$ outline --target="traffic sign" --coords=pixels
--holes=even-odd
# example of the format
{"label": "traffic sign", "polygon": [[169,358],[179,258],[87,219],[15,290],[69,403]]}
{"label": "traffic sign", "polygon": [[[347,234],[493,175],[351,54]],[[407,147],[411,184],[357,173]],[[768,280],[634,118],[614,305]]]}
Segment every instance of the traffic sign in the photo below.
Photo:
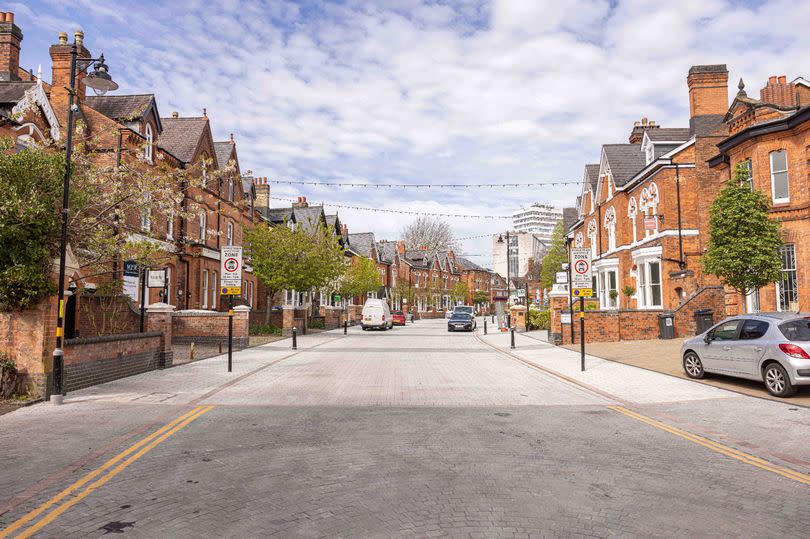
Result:
{"label": "traffic sign", "polygon": [[220,258],[221,262],[220,285],[220,295],[240,295],[242,283],[242,246],[228,246],[221,249]]}
{"label": "traffic sign", "polygon": [[571,283],[572,289],[590,289],[592,285],[591,250],[588,248],[573,248],[571,251]]}
{"label": "traffic sign", "polygon": [[556,278],[555,280],[557,284],[564,284],[568,282],[568,276],[566,271],[559,271],[561,272],[556,272]]}
{"label": "traffic sign", "polygon": [[593,294],[593,290],[590,288],[577,288],[572,290],[572,295],[575,297],[591,297]]}

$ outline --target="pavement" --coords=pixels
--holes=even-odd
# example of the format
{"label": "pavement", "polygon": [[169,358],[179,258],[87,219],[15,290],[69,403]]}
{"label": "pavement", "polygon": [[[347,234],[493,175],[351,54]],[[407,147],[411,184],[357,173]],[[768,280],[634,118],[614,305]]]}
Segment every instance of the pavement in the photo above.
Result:
{"label": "pavement", "polygon": [[[611,342],[586,344],[586,354],[686,379],[681,362],[681,345],[685,339],[675,339],[665,340],[646,340]],[[707,385],[761,398],[782,402],[786,400],[770,395],[766,390],[763,383],[726,376],[712,374],[699,382]],[[803,406],[810,406],[810,386],[799,387],[796,394],[789,399],[790,403]],[[570,350],[579,351],[579,344],[564,346]]]}
{"label": "pavement", "polygon": [[578,354],[519,334],[516,350],[509,350],[508,335],[446,333],[444,320],[425,321],[384,332],[325,332],[300,338],[297,352],[286,339],[236,353],[233,373],[227,373],[224,355],[108,383],[68,395],[63,406],[40,403],[0,417],[0,537],[97,537],[115,532],[132,537],[268,536],[291,537],[644,537],[810,536],[810,516],[806,509],[810,485],[810,409],[768,401],[589,356],[585,373],[579,372]]}

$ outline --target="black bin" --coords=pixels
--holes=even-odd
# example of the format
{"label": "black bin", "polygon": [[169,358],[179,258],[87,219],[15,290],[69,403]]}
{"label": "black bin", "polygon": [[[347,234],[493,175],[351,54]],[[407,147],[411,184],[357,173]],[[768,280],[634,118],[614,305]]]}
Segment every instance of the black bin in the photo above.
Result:
{"label": "black bin", "polygon": [[696,334],[698,335],[703,333],[707,330],[712,327],[713,323],[713,309],[700,309],[695,311],[696,327]]}
{"label": "black bin", "polygon": [[663,313],[658,315],[659,323],[659,339],[673,339],[675,335],[674,334],[674,313]]}

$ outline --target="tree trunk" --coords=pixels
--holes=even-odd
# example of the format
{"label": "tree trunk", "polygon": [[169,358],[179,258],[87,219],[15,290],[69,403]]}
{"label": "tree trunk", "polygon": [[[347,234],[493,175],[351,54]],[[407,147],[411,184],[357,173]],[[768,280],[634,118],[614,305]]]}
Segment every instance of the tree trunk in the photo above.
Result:
{"label": "tree trunk", "polygon": [[265,323],[265,325],[270,325],[271,319],[272,299],[273,295],[269,292],[268,292],[266,304]]}

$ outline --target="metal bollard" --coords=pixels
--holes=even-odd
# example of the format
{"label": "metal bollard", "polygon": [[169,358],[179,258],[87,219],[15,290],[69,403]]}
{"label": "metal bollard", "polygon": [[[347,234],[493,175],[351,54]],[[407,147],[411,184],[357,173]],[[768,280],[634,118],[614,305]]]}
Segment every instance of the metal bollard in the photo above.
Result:
{"label": "metal bollard", "polygon": [[297,328],[293,326],[292,331],[292,349],[295,350],[297,349]]}
{"label": "metal bollard", "polygon": [[344,320],[343,330],[343,334],[346,335],[347,333],[348,320]]}
{"label": "metal bollard", "polygon": [[491,322],[494,323],[495,323],[495,316],[494,312],[491,316]]}
{"label": "metal bollard", "polygon": [[515,329],[513,328],[511,328],[511,344],[510,348],[513,349],[515,349]]}
{"label": "metal bollard", "polygon": [[486,336],[487,333],[487,322],[485,317],[483,323],[484,321],[483,331]]}

